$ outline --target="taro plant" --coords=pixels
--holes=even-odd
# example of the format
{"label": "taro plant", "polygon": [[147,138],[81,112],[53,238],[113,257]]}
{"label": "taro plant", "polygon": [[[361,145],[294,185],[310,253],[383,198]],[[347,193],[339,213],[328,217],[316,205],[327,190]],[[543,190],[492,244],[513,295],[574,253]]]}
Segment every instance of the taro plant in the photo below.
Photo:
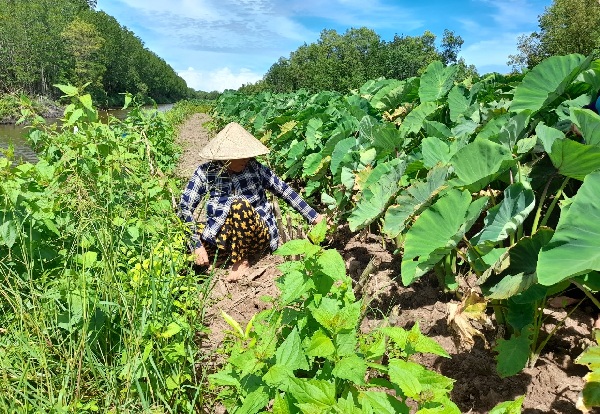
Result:
{"label": "taro plant", "polygon": [[[510,340],[498,343],[500,375],[511,375],[521,370],[527,362],[534,364],[547,339],[540,338],[545,303],[548,297],[566,289],[571,281],[586,290],[593,289],[594,272],[583,280],[571,279],[598,269],[598,263],[583,258],[596,257],[598,225],[583,219],[596,217],[595,209],[574,180],[594,180],[594,172],[600,168],[595,127],[600,117],[583,107],[598,87],[597,65],[579,54],[548,59],[531,71],[509,91],[497,96],[497,101],[479,100],[479,94],[487,97],[488,81],[484,80],[472,85],[452,83],[453,71],[434,62],[418,83],[418,104],[402,119],[394,140],[383,124],[371,129],[378,165],[370,171],[355,173],[354,184],[371,181],[349,217],[350,229],[358,229],[383,216],[383,232],[396,239],[402,255],[401,278],[407,284],[434,270],[449,288],[456,288],[455,278],[458,271],[475,273],[483,293],[496,312],[496,321],[509,327]],[[406,81],[384,86],[387,94],[375,94],[371,102],[379,107],[399,105],[406,109],[405,96],[414,96],[415,83]],[[567,252],[574,262],[562,262],[563,277],[548,277],[557,273],[545,267],[546,256],[565,260]],[[558,201],[565,195],[579,201],[578,216],[558,210]],[[567,228],[585,228],[586,232],[570,233],[553,243]],[[383,167],[399,159],[404,163],[401,171]],[[391,162],[379,157],[387,152],[393,152],[398,158]],[[570,265],[581,258],[580,269]]]}
{"label": "taro plant", "polygon": [[[477,276],[481,293],[495,313],[497,323],[507,326],[508,337],[497,345],[499,372],[504,376],[517,373],[528,363],[533,365],[547,340],[541,333],[544,308],[548,298],[574,285],[589,295],[598,289],[600,234],[598,207],[593,201],[600,168],[598,128],[600,116],[585,107],[600,89],[600,62],[577,54],[548,58],[523,76],[503,77],[496,74],[456,82],[456,69],[434,61],[419,79],[368,81],[363,87],[341,99],[331,99],[328,106],[323,105],[325,93],[306,98],[297,113],[292,112],[298,105],[290,105],[284,110],[261,107],[261,118],[246,105],[243,116],[259,122],[269,143],[282,142],[281,152],[275,151],[273,156],[293,160],[285,166],[304,173],[296,176],[307,181],[307,188],[321,192],[321,199],[354,231],[376,225],[384,236],[394,241],[402,257],[401,278],[405,285],[430,272],[435,272],[446,289],[457,289],[456,277],[469,273]],[[269,99],[297,103],[300,99],[270,95]],[[302,167],[294,160],[306,156]],[[294,120],[302,112],[301,122]]]}
{"label": "taro plant", "polygon": [[[475,85],[470,89],[454,87],[448,95],[447,104],[453,129],[436,128],[447,137],[426,137],[420,147],[423,165],[430,168],[426,179],[416,180],[397,197],[397,202],[386,211],[384,230],[394,236],[403,235],[402,281],[407,284],[432,270],[455,275],[457,261],[479,277],[478,282],[484,295],[496,312],[496,321],[508,325],[510,338],[498,343],[498,372],[504,376],[518,373],[527,363],[534,364],[548,338],[542,339],[543,310],[548,297],[566,289],[571,282],[587,291],[593,287],[594,271],[600,267],[595,259],[599,247],[597,235],[600,230],[595,220],[597,209],[591,202],[600,162],[593,121],[600,118],[589,110],[581,109],[582,103],[590,100],[590,89],[596,87],[598,74],[588,59],[578,54],[548,59],[527,74],[513,90],[512,99],[501,106],[506,112],[477,126],[489,112],[483,105],[472,105]],[[557,205],[563,195],[573,197],[558,210]],[[573,124],[577,126],[582,138],[570,132]],[[440,82],[438,97],[443,97],[445,83]],[[445,79],[445,72],[439,72],[438,78]],[[573,180],[584,181],[583,185],[569,182]],[[423,76],[419,93],[423,97]],[[454,132],[460,127],[462,137]]]}

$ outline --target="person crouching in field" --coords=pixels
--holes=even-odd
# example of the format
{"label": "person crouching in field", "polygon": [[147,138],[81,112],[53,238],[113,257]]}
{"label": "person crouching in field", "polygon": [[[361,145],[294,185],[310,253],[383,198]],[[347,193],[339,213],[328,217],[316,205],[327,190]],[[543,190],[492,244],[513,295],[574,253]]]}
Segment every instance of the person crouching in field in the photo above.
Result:
{"label": "person crouching in field", "polygon": [[[251,255],[265,253],[269,248],[272,252],[278,247],[279,237],[272,205],[267,201],[266,189],[282,198],[312,224],[318,224],[323,218],[281,179],[267,167],[256,161],[254,157],[267,154],[270,150],[238,123],[230,123],[211,140],[200,152],[200,157],[209,161],[200,165],[195,171],[181,197],[180,204],[179,217],[188,224],[192,232],[190,248],[194,255],[195,263],[200,266],[208,266],[213,262],[215,255],[219,258],[229,257],[233,265],[226,281],[236,281],[245,275],[250,267],[248,259]],[[206,222],[205,226],[198,226],[193,214],[197,207],[206,198],[205,208]]]}

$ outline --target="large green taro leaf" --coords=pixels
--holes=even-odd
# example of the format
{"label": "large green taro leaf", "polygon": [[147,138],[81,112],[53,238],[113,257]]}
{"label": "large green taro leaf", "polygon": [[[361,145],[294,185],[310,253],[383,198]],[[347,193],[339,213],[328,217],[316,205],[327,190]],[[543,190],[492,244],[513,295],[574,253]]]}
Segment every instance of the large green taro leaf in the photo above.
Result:
{"label": "large green taro leaf", "polygon": [[371,99],[371,105],[378,110],[385,111],[398,107],[402,102],[406,81],[394,80],[390,80],[388,84],[375,93]]}
{"label": "large green taro leaf", "polygon": [[474,192],[478,191],[486,186],[498,176],[515,164],[511,151],[504,146],[487,140],[477,140],[462,148],[452,157],[451,162],[455,170],[457,178],[450,183],[456,187],[465,187]]}
{"label": "large green taro leaf", "polygon": [[501,202],[489,210],[484,222],[484,228],[471,239],[471,245],[478,245],[487,242],[497,242],[505,239],[516,232],[519,225],[521,225],[535,207],[535,197],[534,193],[530,188],[526,188],[522,183],[515,183],[506,188],[504,192],[504,197]]}
{"label": "large green taro leaf", "polygon": [[336,144],[331,157],[330,171],[335,175],[337,174],[344,160],[351,156],[350,153],[355,149],[357,145],[357,141],[355,137],[351,137],[343,139]]}
{"label": "large green taro leaf", "polygon": [[452,134],[455,138],[459,138],[471,137],[479,127],[479,123],[472,120],[463,120],[456,125],[451,129]]}
{"label": "large green taro leaf", "polygon": [[322,141],[323,133],[321,129],[323,126],[323,121],[317,117],[310,119],[306,128],[305,137],[306,142],[308,148],[313,150],[318,147],[322,146]]}
{"label": "large green taro leaf", "polygon": [[550,57],[539,64],[526,74],[521,84],[515,89],[514,98],[510,107],[511,112],[518,112],[526,110],[530,110],[535,113],[551,103],[561,95],[562,95],[569,84],[583,71],[587,69],[591,61],[591,56],[587,59],[583,56],[579,54],[570,54],[572,55]]}
{"label": "large green taro leaf", "polygon": [[[404,140],[393,123],[382,123],[370,116],[364,116],[360,122],[359,131],[362,137],[370,141],[374,147],[378,149],[381,152],[390,152],[401,146]],[[379,155],[378,158],[382,158]]]}
{"label": "large green taro leaf", "polygon": [[452,122],[457,122],[460,116],[464,115],[470,107],[471,103],[468,96],[469,94],[467,89],[462,85],[455,85],[452,89],[448,95],[448,102],[450,113],[450,118]]}
{"label": "large green taro leaf", "polygon": [[585,176],[594,171],[600,169],[600,146],[593,146],[584,144],[568,139],[558,139],[553,142],[551,151],[549,154],[552,162],[562,175],[579,180],[583,180]]}
{"label": "large green taro leaf", "polygon": [[371,223],[384,213],[392,197],[395,197],[401,187],[399,183],[406,168],[406,162],[395,159],[390,162],[385,164],[379,164],[375,169],[372,174],[376,174],[376,170],[384,169],[384,172],[377,181],[373,183],[363,190],[361,198],[356,207],[352,212],[348,220],[351,231],[355,231]]}
{"label": "large green taro leaf", "polygon": [[425,120],[424,123],[425,134],[432,137],[436,137],[442,139],[449,139],[452,135],[452,131],[447,125],[437,121],[433,121]]}
{"label": "large green taro leaf", "polygon": [[539,282],[544,285],[552,285],[568,278],[589,272],[593,270],[600,270],[600,204],[597,197],[600,193],[600,172],[595,172],[588,175],[573,200],[569,209],[561,214],[555,233],[550,243],[542,249],[539,258],[537,273]]}
{"label": "large green taro leaf", "polygon": [[382,88],[394,83],[400,82],[396,80],[390,80],[381,78],[379,79],[374,79],[368,80],[358,89],[360,96],[366,99],[369,99]]}
{"label": "large green taro leaf", "polygon": [[383,229],[384,233],[391,237],[397,237],[406,227],[407,221],[419,214],[427,207],[428,207],[441,191],[446,188],[446,181],[448,173],[448,167],[444,166],[438,166],[429,171],[426,181],[418,181],[414,182],[404,191],[397,198],[395,203],[388,208],[385,215]]}
{"label": "large green taro leaf", "polygon": [[530,348],[532,341],[532,326],[527,326],[522,331],[521,335],[513,334],[509,340],[499,339],[494,350],[499,354],[496,356],[497,362],[497,373],[503,378],[515,375],[525,368],[529,355]]}
{"label": "large green taro leaf", "polygon": [[419,97],[421,102],[435,102],[441,99],[449,92],[453,85],[455,76],[458,69],[457,65],[448,66],[444,68],[443,64],[439,61],[433,61],[427,68],[421,77],[421,81],[419,89]]}
{"label": "large green taro leaf", "polygon": [[565,139],[565,136],[563,132],[557,129],[550,127],[546,126],[542,121],[536,127],[535,131],[538,139],[541,143],[547,153],[551,153],[554,142],[559,139]]}
{"label": "large green taro leaf", "polygon": [[407,233],[401,269],[402,281],[406,286],[433,268],[440,260],[454,249],[481,213],[488,199],[483,197],[472,202],[471,194],[468,190],[461,191],[452,188],[434,204],[422,213]]}
{"label": "large green taro leaf", "polygon": [[507,123],[510,118],[510,114],[506,113],[505,114],[499,115],[489,120],[478,133],[476,138],[477,140],[481,139],[484,140],[491,139],[497,137]]}
{"label": "large green taro leaf", "polygon": [[553,231],[548,228],[542,228],[531,237],[524,237],[511,247],[498,259],[496,263],[487,270],[477,282],[482,285],[482,290],[488,299],[507,299],[515,296],[525,291],[537,282],[536,269],[539,253],[543,246],[547,245],[552,237]]}
{"label": "large green taro leaf", "polygon": [[506,124],[502,128],[498,136],[491,140],[504,145],[511,151],[512,151],[517,142],[523,138],[527,132],[527,129],[531,115],[531,111],[527,110],[524,110],[515,115],[510,117]]}
{"label": "large green taro leaf", "polygon": [[447,165],[457,149],[451,145],[443,140],[436,137],[428,137],[423,140],[421,145],[423,157],[423,162],[426,167],[431,168],[439,163],[443,165]]}
{"label": "large green taro leaf", "polygon": [[424,126],[424,121],[433,113],[437,110],[438,106],[433,102],[424,102],[415,108],[407,115],[402,124],[400,128],[400,132],[402,137],[406,137],[410,134],[419,132]]}
{"label": "large green taro leaf", "polygon": [[579,128],[586,143],[595,146],[600,146],[600,116],[591,110],[580,108],[571,108],[571,118],[573,121]]}

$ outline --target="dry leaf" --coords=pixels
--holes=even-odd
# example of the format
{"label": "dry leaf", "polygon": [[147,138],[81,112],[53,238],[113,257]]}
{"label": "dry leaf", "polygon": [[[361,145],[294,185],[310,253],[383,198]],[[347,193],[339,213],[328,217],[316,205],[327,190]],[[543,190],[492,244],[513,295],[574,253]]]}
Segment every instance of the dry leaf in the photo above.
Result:
{"label": "dry leaf", "polygon": [[472,321],[477,321],[484,325],[488,323],[488,318],[485,312],[487,304],[486,300],[473,291],[471,291],[463,297],[461,304],[449,303],[447,306],[448,314],[447,323],[455,333],[455,341],[457,344],[457,348],[469,350],[475,345],[474,337],[480,337],[484,342],[486,348],[489,346],[483,333],[473,326]]}
{"label": "dry leaf", "polygon": [[548,305],[554,308],[565,308],[579,302],[579,300],[577,299],[566,296],[559,296],[552,298],[548,301]]}

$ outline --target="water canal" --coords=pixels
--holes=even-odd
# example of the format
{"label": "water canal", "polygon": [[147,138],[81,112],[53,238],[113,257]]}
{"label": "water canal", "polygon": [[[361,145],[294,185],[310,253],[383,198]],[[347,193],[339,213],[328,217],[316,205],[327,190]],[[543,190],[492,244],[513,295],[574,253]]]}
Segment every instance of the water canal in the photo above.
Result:
{"label": "water canal", "polygon": [[[35,153],[31,148],[25,137],[28,131],[27,126],[8,124],[0,124],[0,148],[5,149],[12,145],[14,149],[15,159],[30,162],[37,162],[37,157]],[[113,116],[119,119],[123,119],[127,116],[128,110],[110,110],[108,111],[100,111],[99,114],[101,120],[107,120],[109,115]],[[164,112],[172,108],[173,104],[163,104],[156,107],[158,111]],[[57,119],[47,119],[47,123],[52,123],[57,122]],[[150,106],[146,109],[151,109],[154,107]]]}

